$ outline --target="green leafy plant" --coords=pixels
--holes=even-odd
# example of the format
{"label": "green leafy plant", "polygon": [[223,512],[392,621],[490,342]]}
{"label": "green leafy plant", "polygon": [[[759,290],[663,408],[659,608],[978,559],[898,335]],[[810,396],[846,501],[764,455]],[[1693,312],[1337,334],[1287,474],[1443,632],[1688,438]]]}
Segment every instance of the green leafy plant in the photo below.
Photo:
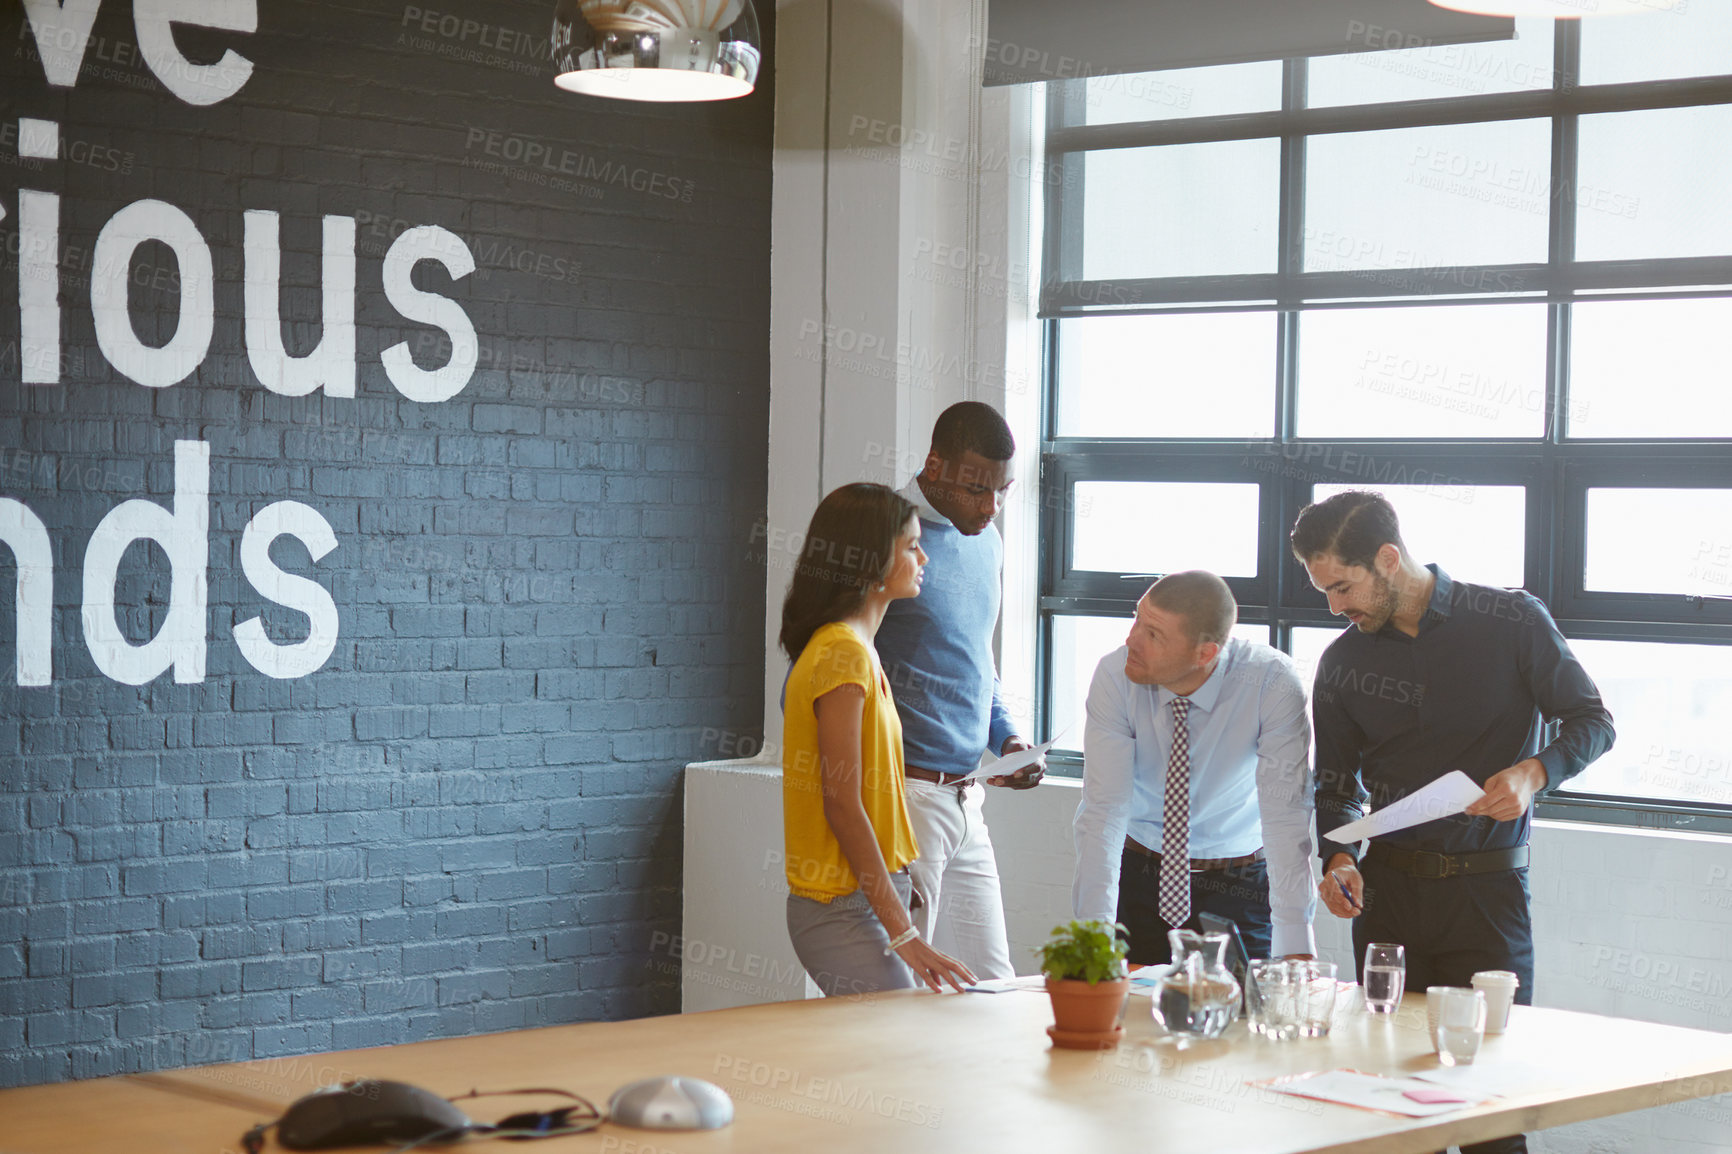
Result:
{"label": "green leafy plant", "polygon": [[1128,951],[1127,930],[1122,924],[1094,919],[1090,920],[1073,920],[1066,925],[1055,927],[1048,942],[1039,948],[1042,974],[1056,980],[1072,979],[1085,981],[1092,985],[1122,977],[1126,973],[1124,961]]}

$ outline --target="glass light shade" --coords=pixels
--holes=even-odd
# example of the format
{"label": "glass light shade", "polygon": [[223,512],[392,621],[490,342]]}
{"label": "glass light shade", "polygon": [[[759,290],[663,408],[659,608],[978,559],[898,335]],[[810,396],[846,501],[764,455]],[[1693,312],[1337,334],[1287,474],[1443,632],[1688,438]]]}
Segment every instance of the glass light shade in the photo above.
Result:
{"label": "glass light shade", "polygon": [[1474,14],[1523,18],[1572,18],[1680,11],[1687,5],[1687,0],[1429,0],[1434,6]]}
{"label": "glass light shade", "polygon": [[555,12],[551,42],[556,71],[555,83],[566,90],[611,98],[663,102],[717,100],[741,97],[753,90],[761,59],[760,34],[751,0],[559,0]]}

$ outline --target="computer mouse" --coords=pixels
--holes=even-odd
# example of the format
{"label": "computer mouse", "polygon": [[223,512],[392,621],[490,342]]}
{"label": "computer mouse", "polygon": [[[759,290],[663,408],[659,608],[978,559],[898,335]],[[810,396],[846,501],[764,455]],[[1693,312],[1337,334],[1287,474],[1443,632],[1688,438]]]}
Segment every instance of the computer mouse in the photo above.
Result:
{"label": "computer mouse", "polygon": [[649,1129],[692,1130],[716,1129],[727,1125],[733,1120],[734,1106],[726,1091],[710,1082],[690,1077],[666,1075],[639,1080],[617,1089],[609,1101],[610,1120],[624,1126]]}
{"label": "computer mouse", "polygon": [[292,1103],[277,1123],[278,1142],[286,1148],[302,1150],[416,1140],[441,1131],[453,1131],[454,1138],[471,1125],[470,1120],[450,1102],[417,1086],[386,1080],[357,1080],[324,1087]]}

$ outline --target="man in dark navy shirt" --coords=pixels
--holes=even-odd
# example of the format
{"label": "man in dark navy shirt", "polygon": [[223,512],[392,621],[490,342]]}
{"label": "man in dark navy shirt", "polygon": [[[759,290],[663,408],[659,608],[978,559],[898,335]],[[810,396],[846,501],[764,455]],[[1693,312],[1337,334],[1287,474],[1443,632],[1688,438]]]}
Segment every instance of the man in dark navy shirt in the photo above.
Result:
{"label": "man in dark navy shirt", "polygon": [[[1329,646],[1317,665],[1313,695],[1317,825],[1324,872],[1319,894],[1333,914],[1352,919],[1356,955],[1372,940],[1405,945],[1408,989],[1418,992],[1430,985],[1467,986],[1477,970],[1508,970],[1519,975],[1518,1003],[1532,1004],[1533,952],[1526,867],[1532,798],[1579,772],[1613,745],[1611,715],[1541,602],[1527,593],[1456,582],[1437,566],[1419,566],[1402,543],[1395,511],[1380,494],[1347,491],[1301,510],[1291,536],[1292,549],[1333,611],[1354,624]],[[1461,770],[1486,791],[1465,812],[1373,838],[1362,860],[1356,844],[1335,843],[1320,835],[1408,795],[1453,770]],[[1464,1154],[1513,1154],[1527,1149],[1519,1136],[1461,1148]],[[1546,742],[1547,722],[1557,724],[1556,736]]]}

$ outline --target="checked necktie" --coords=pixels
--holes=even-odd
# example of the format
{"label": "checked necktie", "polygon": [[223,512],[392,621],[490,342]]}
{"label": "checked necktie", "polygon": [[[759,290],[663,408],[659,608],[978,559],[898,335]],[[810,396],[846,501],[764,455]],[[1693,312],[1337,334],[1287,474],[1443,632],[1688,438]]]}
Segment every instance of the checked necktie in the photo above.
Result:
{"label": "checked necktie", "polygon": [[1188,844],[1190,759],[1187,715],[1190,704],[1188,698],[1176,697],[1171,702],[1174,715],[1174,730],[1166,778],[1163,808],[1163,831],[1158,879],[1158,913],[1170,926],[1179,927],[1187,921],[1191,910]]}

